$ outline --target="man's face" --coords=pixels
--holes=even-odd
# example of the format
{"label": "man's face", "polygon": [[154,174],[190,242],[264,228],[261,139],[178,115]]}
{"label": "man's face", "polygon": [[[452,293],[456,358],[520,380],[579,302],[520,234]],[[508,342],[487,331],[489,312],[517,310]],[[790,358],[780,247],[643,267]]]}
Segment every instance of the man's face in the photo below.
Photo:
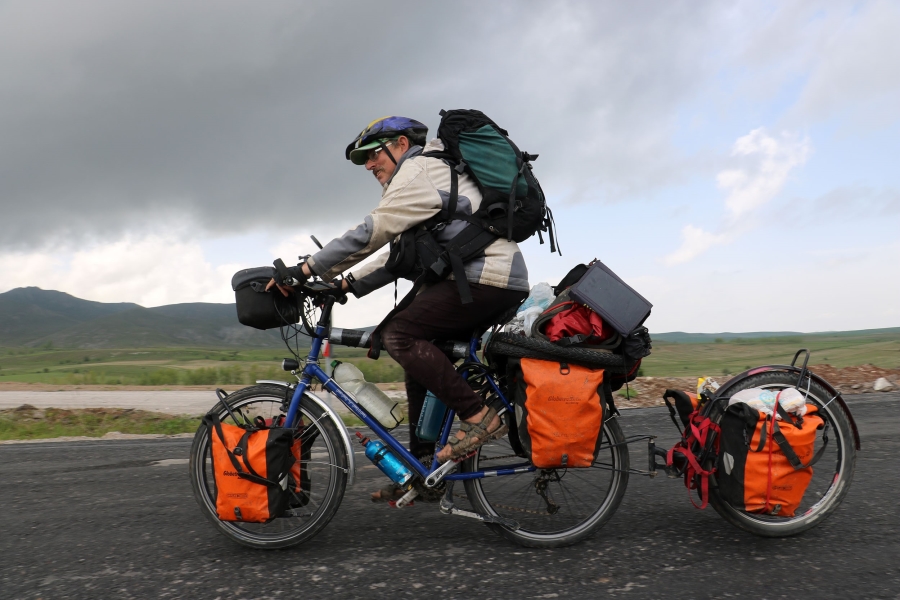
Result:
{"label": "man's face", "polygon": [[[401,136],[397,141],[386,141],[387,150],[380,148],[376,148],[369,151],[369,156],[365,166],[367,170],[371,171],[380,184],[383,185],[391,178],[396,168],[396,163],[409,147],[406,136]],[[389,151],[394,160],[387,155]]]}

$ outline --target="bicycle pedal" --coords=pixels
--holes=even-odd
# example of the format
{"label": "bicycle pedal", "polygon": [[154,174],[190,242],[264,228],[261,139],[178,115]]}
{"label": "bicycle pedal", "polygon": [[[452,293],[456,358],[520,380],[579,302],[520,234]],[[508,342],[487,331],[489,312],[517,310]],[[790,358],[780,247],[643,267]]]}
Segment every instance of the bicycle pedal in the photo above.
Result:
{"label": "bicycle pedal", "polygon": [[403,508],[414,505],[413,499],[418,496],[418,491],[413,488],[404,494],[401,498],[397,500],[393,500],[389,501],[389,505],[393,508]]}

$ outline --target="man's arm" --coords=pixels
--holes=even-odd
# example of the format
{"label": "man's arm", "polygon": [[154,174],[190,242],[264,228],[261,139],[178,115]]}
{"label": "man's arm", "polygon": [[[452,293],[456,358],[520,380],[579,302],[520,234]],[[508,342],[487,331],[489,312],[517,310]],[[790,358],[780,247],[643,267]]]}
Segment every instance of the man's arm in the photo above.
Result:
{"label": "man's arm", "polygon": [[330,279],[357,264],[378,250],[402,232],[425,221],[440,212],[442,205],[440,194],[425,173],[420,160],[405,161],[385,193],[379,205],[360,225],[328,243],[324,248],[312,256],[307,263],[314,272],[324,279]]}

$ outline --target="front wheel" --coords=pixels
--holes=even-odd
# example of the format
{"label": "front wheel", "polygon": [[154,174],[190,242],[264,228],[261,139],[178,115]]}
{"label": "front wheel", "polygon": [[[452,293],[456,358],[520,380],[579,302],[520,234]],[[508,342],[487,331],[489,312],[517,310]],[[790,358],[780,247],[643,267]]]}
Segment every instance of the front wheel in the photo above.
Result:
{"label": "front wheel", "polygon": [[[520,526],[517,531],[495,524],[487,525],[508,539],[525,547],[553,548],[571,545],[585,539],[606,523],[618,508],[627,487],[629,464],[628,449],[616,418],[604,422],[601,432],[602,444],[596,459],[589,468],[541,469],[526,473],[465,480],[466,493],[474,508],[480,513],[515,520]],[[462,472],[469,472],[521,464],[526,460],[516,456],[507,438],[502,438],[479,448],[476,454],[463,464]]]}
{"label": "front wheel", "polygon": [[[301,495],[294,494],[290,509],[282,516],[267,523],[228,522],[219,520],[216,513],[216,488],[211,459],[209,429],[203,423],[195,434],[190,457],[190,477],[194,496],[203,513],[227,537],[240,544],[259,549],[275,549],[296,545],[311,538],[323,529],[334,515],[342,500],[346,484],[348,467],[346,454],[337,427],[318,405],[304,397],[301,401],[300,412],[305,428],[301,438],[308,441],[310,449],[308,458],[301,462],[306,488]],[[260,385],[242,389],[227,396],[226,401],[237,419],[251,424],[258,415],[267,420],[283,415],[282,406],[285,396],[285,388],[269,385]],[[223,423],[236,424],[220,402],[212,409]]]}
{"label": "front wheel", "polygon": [[[742,529],[764,537],[784,537],[799,534],[817,525],[834,512],[848,492],[855,468],[856,452],[850,420],[842,406],[832,400],[831,394],[813,380],[808,389],[807,403],[816,405],[820,416],[827,422],[828,429],[818,432],[815,447],[816,451],[825,443],[821,436],[825,430],[830,438],[823,455],[813,468],[813,476],[794,517],[781,517],[743,511],[728,503],[719,493],[715,484],[710,489],[709,502],[726,521]],[[769,371],[753,375],[728,390],[729,395],[748,388],[764,388],[776,392],[789,387],[797,386],[797,373]],[[711,407],[709,414],[710,419],[717,423],[721,420],[728,401],[723,398]],[[807,395],[807,389],[804,384],[797,389]]]}

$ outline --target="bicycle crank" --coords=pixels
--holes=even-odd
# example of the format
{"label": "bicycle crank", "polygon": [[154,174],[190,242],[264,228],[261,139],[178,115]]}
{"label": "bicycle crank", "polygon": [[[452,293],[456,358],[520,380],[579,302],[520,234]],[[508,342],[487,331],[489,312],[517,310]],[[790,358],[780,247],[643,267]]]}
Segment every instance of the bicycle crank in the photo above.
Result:
{"label": "bicycle crank", "polygon": [[519,523],[514,520],[498,516],[486,515],[462,509],[456,507],[452,499],[452,492],[454,481],[449,481],[445,494],[440,503],[440,509],[443,514],[454,515],[474,519],[486,523],[497,524],[516,532],[520,527]]}

